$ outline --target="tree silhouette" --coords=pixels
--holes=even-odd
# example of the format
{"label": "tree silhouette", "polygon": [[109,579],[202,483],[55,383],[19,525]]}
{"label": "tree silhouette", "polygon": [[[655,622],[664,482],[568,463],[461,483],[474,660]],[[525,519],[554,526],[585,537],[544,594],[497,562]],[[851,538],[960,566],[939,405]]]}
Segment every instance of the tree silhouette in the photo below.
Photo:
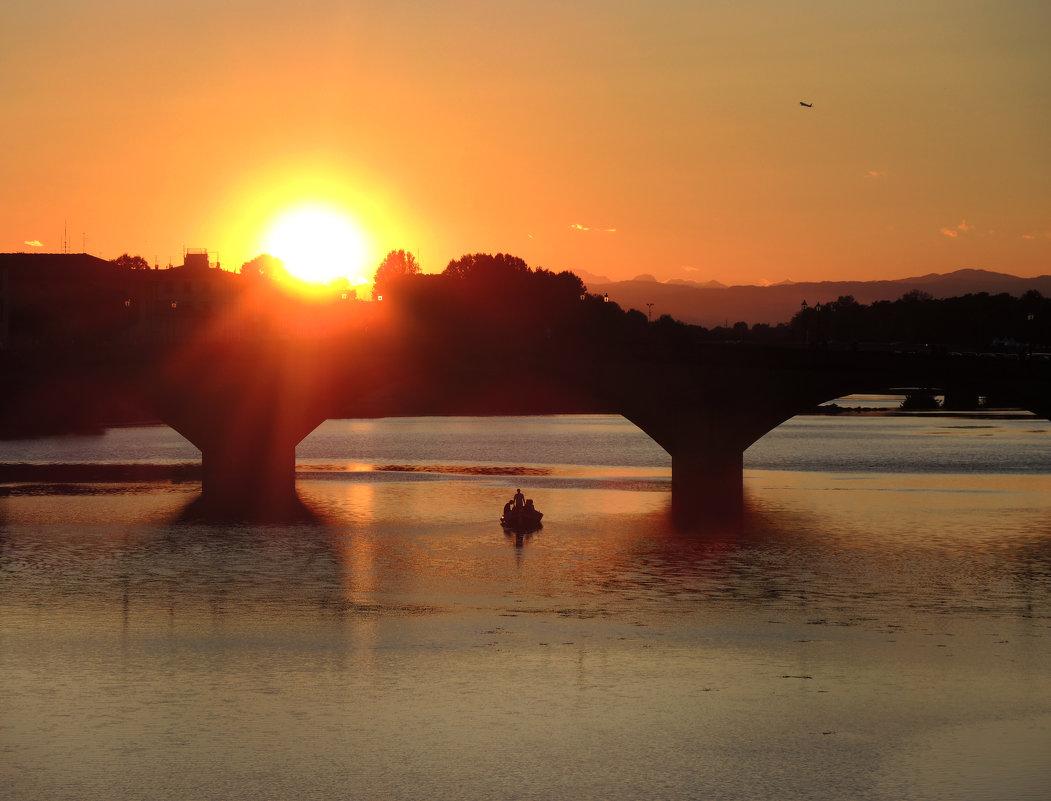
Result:
{"label": "tree silhouette", "polygon": [[247,278],[263,278],[272,279],[286,274],[286,268],[281,260],[268,254],[262,254],[243,264],[240,269],[240,273]]}
{"label": "tree silhouette", "polygon": [[112,260],[112,263],[123,269],[140,270],[148,270],[150,266],[147,260],[143,257],[139,255],[132,256],[125,252],[120,256]]}
{"label": "tree silhouette", "polygon": [[515,278],[527,275],[532,272],[525,261],[518,257],[500,253],[494,256],[490,254],[467,254],[456,260],[450,261],[442,274],[450,277],[470,280],[479,285],[485,284],[495,286],[513,283]]}
{"label": "tree silhouette", "polygon": [[407,276],[420,274],[420,267],[414,255],[410,252],[403,250],[391,250],[380,263],[374,275],[372,294],[375,299],[389,292],[391,288]]}
{"label": "tree silhouette", "polygon": [[791,325],[798,333],[806,325],[811,342],[894,343],[935,347],[984,349],[1010,345],[1043,348],[1051,339],[1051,301],[1032,289],[1018,299],[1004,292],[994,296],[984,292],[939,299],[922,292],[909,292],[896,301],[877,301],[869,305],[858,304],[851,296],[842,296],[836,301],[810,307],[796,314]]}

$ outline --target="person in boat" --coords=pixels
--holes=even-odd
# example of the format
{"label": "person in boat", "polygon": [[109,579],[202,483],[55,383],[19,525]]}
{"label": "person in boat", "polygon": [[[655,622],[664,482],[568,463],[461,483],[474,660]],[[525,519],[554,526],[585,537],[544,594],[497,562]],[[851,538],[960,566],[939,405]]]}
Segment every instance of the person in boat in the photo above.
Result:
{"label": "person in boat", "polygon": [[513,497],[514,509],[520,509],[524,506],[525,502],[525,498],[519,487]]}
{"label": "person in boat", "polygon": [[514,507],[514,502],[513,498],[504,505],[503,511],[503,515],[505,519],[510,515]]}
{"label": "person in boat", "polygon": [[529,498],[531,499],[526,499],[524,508],[526,512],[530,514],[534,514],[535,512],[534,504],[533,499]]}

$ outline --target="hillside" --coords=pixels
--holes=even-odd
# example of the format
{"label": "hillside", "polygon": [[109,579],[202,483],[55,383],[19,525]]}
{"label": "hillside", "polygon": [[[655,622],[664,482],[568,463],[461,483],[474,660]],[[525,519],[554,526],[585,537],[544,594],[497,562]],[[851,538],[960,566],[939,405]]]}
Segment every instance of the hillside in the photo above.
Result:
{"label": "hillside", "polygon": [[992,294],[1007,293],[1017,297],[1031,289],[1051,297],[1051,275],[1027,278],[977,269],[962,269],[948,274],[936,274],[886,281],[842,281],[786,283],[766,287],[747,286],[714,287],[681,283],[662,283],[650,280],[638,280],[615,282],[587,281],[588,291],[599,294],[608,293],[609,297],[623,307],[648,312],[647,304],[651,302],[653,319],[666,314],[684,322],[712,327],[744,321],[750,324],[788,322],[799,309],[804,300],[810,305],[836,300],[839,296],[852,295],[859,303],[868,304],[880,300],[894,300],[911,291],[918,290],[937,298],[953,297],[982,292]]}

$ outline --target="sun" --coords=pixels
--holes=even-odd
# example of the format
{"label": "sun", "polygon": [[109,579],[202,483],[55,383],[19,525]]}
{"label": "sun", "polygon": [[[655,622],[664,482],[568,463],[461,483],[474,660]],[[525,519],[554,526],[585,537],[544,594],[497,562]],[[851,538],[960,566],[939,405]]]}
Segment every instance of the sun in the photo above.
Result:
{"label": "sun", "polygon": [[321,284],[342,278],[357,283],[365,272],[368,248],[365,236],[350,215],[330,206],[319,204],[305,204],[281,213],[268,227],[262,241],[263,251],[281,260],[292,277],[308,283]]}

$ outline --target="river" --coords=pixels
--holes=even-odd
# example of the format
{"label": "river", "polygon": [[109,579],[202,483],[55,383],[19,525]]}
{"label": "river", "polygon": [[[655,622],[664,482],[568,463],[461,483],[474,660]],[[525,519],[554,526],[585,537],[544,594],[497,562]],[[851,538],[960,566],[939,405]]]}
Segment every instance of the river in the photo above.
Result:
{"label": "river", "polygon": [[[0,796],[7,799],[747,799],[1045,799],[1051,776],[1051,424],[1033,417],[992,415],[813,416],[794,418],[755,444],[745,455],[746,510],[742,522],[689,533],[670,525],[670,458],[620,417],[329,420],[297,448],[298,493],[314,519],[294,524],[244,525],[205,522],[186,514],[200,487],[191,481],[54,484],[10,483],[0,501]],[[2,463],[193,464],[200,454],[166,427],[112,429],[103,435],[1,443]],[[502,505],[519,485],[545,515],[543,528],[528,535],[506,534],[496,522]]]}

